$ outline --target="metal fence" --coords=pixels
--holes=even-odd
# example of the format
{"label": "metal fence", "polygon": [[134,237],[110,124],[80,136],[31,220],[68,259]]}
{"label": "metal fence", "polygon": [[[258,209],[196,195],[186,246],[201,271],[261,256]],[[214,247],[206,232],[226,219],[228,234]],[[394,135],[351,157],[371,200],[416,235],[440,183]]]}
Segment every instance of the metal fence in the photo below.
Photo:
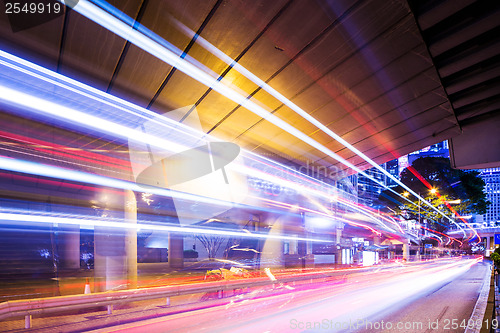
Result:
{"label": "metal fence", "polygon": [[[258,287],[302,281],[313,283],[335,279],[346,279],[346,271],[338,270],[326,270],[319,272],[296,273],[292,275],[278,277],[278,279],[271,279],[267,277],[250,278],[238,280],[227,280],[179,285],[174,285],[158,287],[95,293],[23,300],[8,301],[0,304],[0,321],[10,318],[25,317],[25,328],[32,328],[32,316],[37,316],[96,307],[107,307],[108,314],[112,314],[114,305],[130,302],[165,298],[166,305],[170,305],[170,297],[202,293],[219,293],[223,298],[225,292]],[[371,268],[349,270],[349,273],[366,271]]]}

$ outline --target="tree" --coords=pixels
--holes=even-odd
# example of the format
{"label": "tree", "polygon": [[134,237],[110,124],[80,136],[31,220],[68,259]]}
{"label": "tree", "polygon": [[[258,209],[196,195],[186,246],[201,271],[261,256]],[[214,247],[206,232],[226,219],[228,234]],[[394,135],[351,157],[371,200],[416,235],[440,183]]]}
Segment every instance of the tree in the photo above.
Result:
{"label": "tree", "polygon": [[[197,234],[196,239],[200,241],[206,250],[208,254],[209,259],[212,260],[216,257],[216,255],[223,243],[228,241],[228,237],[226,236],[219,235],[208,233],[206,234]],[[198,226],[200,226],[211,229],[226,230],[230,231],[237,230],[239,227],[235,223],[223,221],[215,218],[210,219],[197,223]]]}
{"label": "tree", "polygon": [[[473,213],[480,214],[485,214],[489,204],[483,191],[485,184],[477,171],[465,171],[451,168],[449,159],[438,157],[423,157],[414,161],[411,167],[406,168],[401,174],[401,182],[425,199],[451,218],[454,214],[447,206],[446,202],[460,200],[460,204],[450,205],[459,215],[465,215]],[[428,219],[437,229],[443,229],[435,224],[447,224],[447,220],[443,219],[442,215],[433,210],[413,195],[407,195],[407,201],[386,189],[381,195],[379,199],[398,213],[404,213],[415,219]],[[406,190],[399,186],[392,190],[400,194],[404,194]],[[430,188],[436,189],[438,195],[430,193]]]}
{"label": "tree", "polygon": [[206,250],[208,254],[209,259],[211,260],[215,258],[218,251],[220,247],[223,243],[225,241],[227,241],[227,238],[223,236],[207,234],[200,234],[195,237],[202,243]]}

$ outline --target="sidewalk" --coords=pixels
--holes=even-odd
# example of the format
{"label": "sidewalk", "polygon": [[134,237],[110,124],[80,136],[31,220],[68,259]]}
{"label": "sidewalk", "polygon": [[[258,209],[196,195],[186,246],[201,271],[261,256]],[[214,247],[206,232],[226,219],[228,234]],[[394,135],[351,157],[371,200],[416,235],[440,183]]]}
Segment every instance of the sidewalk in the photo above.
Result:
{"label": "sidewalk", "polygon": [[[493,277],[492,282],[494,286],[494,291],[493,306],[492,326],[493,330],[492,331],[496,333],[500,333],[500,275],[497,271],[496,273],[493,265]],[[494,322],[493,321],[494,320],[496,320],[496,323]]]}

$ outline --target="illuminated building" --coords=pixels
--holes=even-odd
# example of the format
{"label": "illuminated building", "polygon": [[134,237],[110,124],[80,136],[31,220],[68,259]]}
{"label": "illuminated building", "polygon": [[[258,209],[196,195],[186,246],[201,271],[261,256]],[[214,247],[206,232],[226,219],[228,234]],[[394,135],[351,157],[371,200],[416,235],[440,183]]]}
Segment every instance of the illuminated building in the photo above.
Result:
{"label": "illuminated building", "polygon": [[[375,168],[369,169],[365,172],[380,182],[379,185],[363,175],[357,175],[357,184],[359,200],[366,205],[375,208],[384,208],[377,205],[377,200],[381,192],[385,190],[386,188],[395,186],[397,184],[385,174],[384,174]],[[381,167],[394,177],[398,178],[398,159],[394,159],[381,165]]]}
{"label": "illuminated building", "polygon": [[487,213],[481,216],[484,224],[487,226],[496,226],[500,224],[500,168],[491,168],[482,170],[480,176],[486,183],[484,190],[485,194],[486,192],[487,200],[491,203],[488,208]]}

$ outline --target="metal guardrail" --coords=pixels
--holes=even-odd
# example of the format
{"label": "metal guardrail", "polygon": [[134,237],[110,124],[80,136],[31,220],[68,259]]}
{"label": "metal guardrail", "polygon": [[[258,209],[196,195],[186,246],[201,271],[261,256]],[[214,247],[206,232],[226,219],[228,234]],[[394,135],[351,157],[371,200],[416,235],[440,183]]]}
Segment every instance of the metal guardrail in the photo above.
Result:
{"label": "metal guardrail", "polygon": [[[72,295],[44,298],[24,300],[7,301],[0,304],[0,321],[14,317],[25,317],[25,328],[32,328],[32,316],[45,314],[62,312],[102,306],[107,306],[108,314],[112,314],[113,309],[113,305],[129,302],[166,298],[166,305],[170,305],[170,297],[201,293],[220,293],[223,298],[224,291],[233,291],[239,289],[258,287],[299,281],[312,280],[325,279],[337,277],[345,277],[346,271],[329,271],[302,273],[297,273],[292,276],[279,277],[279,279],[272,280],[267,277],[252,278],[248,278],[240,280],[228,280],[180,285],[176,285],[139,289],[112,291],[89,294]],[[353,269],[352,272],[360,272],[368,269]]]}
{"label": "metal guardrail", "polygon": [[[241,289],[304,281],[310,280],[310,284],[321,279],[327,280],[333,278],[347,279],[349,274],[369,271],[375,268],[379,271],[395,268],[391,265],[378,267],[374,266],[344,270],[330,270],[296,273],[286,276],[278,276],[274,281],[268,277],[248,278],[237,280],[227,280],[208,282],[137,289],[102,292],[91,294],[83,294],[34,299],[9,301],[0,303],[0,321],[10,318],[25,317],[25,328],[32,328],[32,316],[98,307],[107,307],[108,314],[112,314],[113,305],[130,302],[166,298],[166,306],[170,306],[170,297],[202,293],[219,293],[223,297],[225,291],[233,291]],[[413,262],[408,264],[419,264],[424,262]]]}
{"label": "metal guardrail", "polygon": [[[500,303],[500,276],[493,263],[493,274],[492,285],[493,289],[492,291],[493,295],[491,298],[492,308],[491,319],[491,323],[489,332],[498,332],[500,324],[500,307],[499,309]],[[493,320],[496,320],[496,325],[493,325]]]}

